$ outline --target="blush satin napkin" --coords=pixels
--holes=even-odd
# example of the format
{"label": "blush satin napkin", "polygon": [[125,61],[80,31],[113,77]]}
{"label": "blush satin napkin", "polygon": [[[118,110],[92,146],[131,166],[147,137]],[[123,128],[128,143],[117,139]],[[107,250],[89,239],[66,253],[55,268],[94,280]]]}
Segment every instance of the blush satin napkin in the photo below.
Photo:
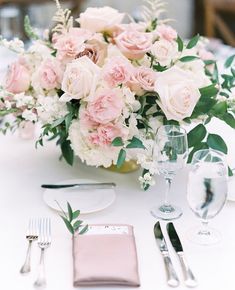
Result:
{"label": "blush satin napkin", "polygon": [[134,233],[131,225],[114,224],[116,225],[90,225],[87,233],[83,235],[75,234],[73,238],[74,277],[74,287],[80,286],[115,285],[131,286],[136,287],[140,286],[137,255]]}

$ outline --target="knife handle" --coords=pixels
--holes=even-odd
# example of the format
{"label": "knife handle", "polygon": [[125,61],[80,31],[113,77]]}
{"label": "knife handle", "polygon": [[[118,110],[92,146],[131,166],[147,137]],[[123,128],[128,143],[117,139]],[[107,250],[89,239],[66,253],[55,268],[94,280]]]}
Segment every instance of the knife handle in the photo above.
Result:
{"label": "knife handle", "polygon": [[193,288],[197,286],[198,284],[196,279],[192,271],[189,266],[185,257],[183,253],[178,253],[182,267],[185,280],[185,285],[188,287]]}
{"label": "knife handle", "polygon": [[169,256],[170,255],[165,255],[163,256],[166,270],[167,274],[167,282],[169,286],[174,287],[178,287],[179,285],[179,279],[176,273],[171,260]]}

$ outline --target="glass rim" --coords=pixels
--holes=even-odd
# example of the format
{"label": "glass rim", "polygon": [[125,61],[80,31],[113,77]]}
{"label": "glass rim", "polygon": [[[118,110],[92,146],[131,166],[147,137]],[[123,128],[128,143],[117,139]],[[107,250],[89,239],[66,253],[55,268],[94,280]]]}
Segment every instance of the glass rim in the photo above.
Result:
{"label": "glass rim", "polygon": [[222,152],[218,150],[210,148],[206,149],[201,149],[197,151],[193,154],[192,160],[195,160],[199,162],[210,162],[208,161],[202,160],[198,157],[196,156],[200,154],[198,153],[207,152],[215,152],[220,158],[221,156],[221,160],[219,160],[215,162],[212,163],[226,162],[226,155]]}
{"label": "glass rim", "polygon": [[[171,138],[180,137],[187,135],[187,131],[182,127],[178,125],[162,125],[157,129],[156,134],[156,138],[159,135],[168,136],[172,137]],[[180,133],[176,136],[172,135],[172,136],[168,133],[163,131],[160,131],[161,129],[166,128],[168,127],[177,128],[180,130],[176,133]]]}

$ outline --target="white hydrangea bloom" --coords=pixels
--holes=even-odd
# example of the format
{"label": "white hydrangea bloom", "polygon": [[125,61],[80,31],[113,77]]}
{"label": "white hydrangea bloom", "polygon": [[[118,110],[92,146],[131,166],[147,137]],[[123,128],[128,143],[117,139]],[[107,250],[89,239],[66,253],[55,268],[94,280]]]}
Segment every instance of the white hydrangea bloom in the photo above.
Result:
{"label": "white hydrangea bloom", "polygon": [[98,147],[90,143],[86,137],[82,134],[79,122],[78,120],[74,120],[71,125],[70,127],[69,134],[69,139],[71,142],[71,146],[75,153],[82,161],[82,162],[86,162],[87,165],[99,167],[100,166],[108,167],[115,163],[117,159],[119,151],[119,148],[113,147],[111,146],[107,148],[104,148]]}
{"label": "white hydrangea bloom", "polygon": [[34,100],[32,96],[26,95],[24,94],[26,93],[19,93],[21,94],[16,94],[14,95],[14,99],[16,103],[16,107],[19,108],[24,107],[22,106],[31,107],[34,105]]}
{"label": "white hydrangea bloom", "polygon": [[22,116],[25,120],[33,122],[36,122],[37,120],[37,115],[32,111],[34,110],[25,109],[22,114]]}
{"label": "white hydrangea bloom", "polygon": [[65,116],[68,112],[67,108],[66,103],[60,102],[59,98],[57,95],[51,96],[44,96],[40,95],[37,102],[37,107],[36,107],[39,118],[43,123],[53,123],[55,120]]}

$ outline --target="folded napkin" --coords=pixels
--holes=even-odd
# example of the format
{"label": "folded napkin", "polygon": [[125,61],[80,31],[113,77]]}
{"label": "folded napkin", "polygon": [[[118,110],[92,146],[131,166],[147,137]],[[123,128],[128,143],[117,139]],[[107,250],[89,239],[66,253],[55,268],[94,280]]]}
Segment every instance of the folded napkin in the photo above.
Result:
{"label": "folded napkin", "polygon": [[74,234],[73,243],[74,273],[74,287],[81,286],[116,285],[131,286],[136,287],[140,286],[138,270],[138,266],[135,240],[132,226],[116,224],[114,225],[90,225],[87,233],[83,235]]}

